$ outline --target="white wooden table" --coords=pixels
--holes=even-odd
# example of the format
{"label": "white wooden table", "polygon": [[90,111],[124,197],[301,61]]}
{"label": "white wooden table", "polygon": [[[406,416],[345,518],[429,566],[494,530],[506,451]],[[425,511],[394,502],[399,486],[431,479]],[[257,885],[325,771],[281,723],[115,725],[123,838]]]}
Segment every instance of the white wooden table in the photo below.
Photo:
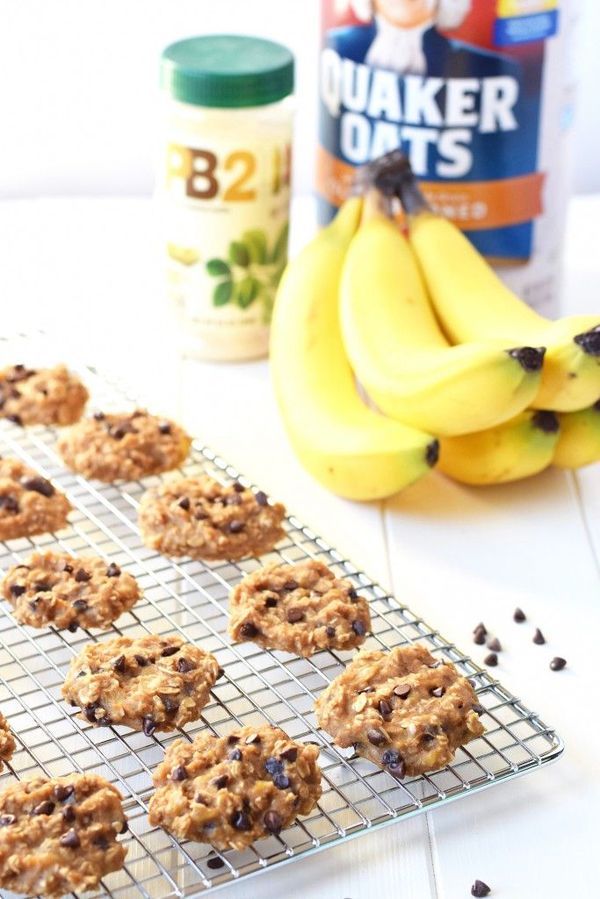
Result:
{"label": "white wooden table", "polygon": [[[521,484],[487,489],[466,489],[435,475],[388,502],[360,506],[331,496],[303,471],[290,451],[273,401],[266,362],[238,365],[176,364],[171,353],[157,267],[153,206],[145,200],[64,199],[0,203],[0,293],[2,334],[44,326],[57,335],[57,357],[73,351],[104,368],[122,373],[134,387],[155,398],[155,407],[181,416],[187,426],[428,620],[481,663],[486,649],[470,644],[472,628],[482,619],[504,644],[497,676],[562,735],[568,748],[557,765],[504,785],[222,891],[230,899],[301,897],[308,899],[458,899],[469,896],[474,878],[484,879],[501,899],[554,898],[600,895],[598,806],[600,802],[599,724],[600,688],[595,666],[600,619],[600,465],[571,476],[554,470]],[[574,201],[570,217],[565,308],[573,312],[600,312],[600,256],[597,239],[600,197]],[[310,201],[297,203],[294,243],[297,247],[312,231]],[[547,665],[555,654],[569,661],[566,671],[552,674]],[[533,627],[540,626],[549,641],[545,647],[531,644]],[[511,618],[516,605],[526,610],[528,622],[518,626]]]}

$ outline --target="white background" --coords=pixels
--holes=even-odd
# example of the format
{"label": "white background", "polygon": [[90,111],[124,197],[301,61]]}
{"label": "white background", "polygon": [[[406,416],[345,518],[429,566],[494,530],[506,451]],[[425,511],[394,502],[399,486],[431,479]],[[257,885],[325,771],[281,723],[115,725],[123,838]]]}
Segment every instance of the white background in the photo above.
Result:
{"label": "white background", "polygon": [[[262,35],[287,43],[296,54],[298,103],[295,184],[296,193],[307,193],[312,189],[316,125],[318,26],[319,0],[92,0],[0,0],[0,109],[2,116],[0,147],[0,197],[70,194],[150,194],[153,184],[152,161],[155,131],[158,120],[158,61],[162,49],[172,40],[198,33],[224,30]],[[597,97],[600,69],[598,38],[600,31],[600,4],[595,0],[583,0],[578,59],[580,90],[575,142],[575,188],[580,192],[600,191],[598,155],[600,131],[600,106]]]}

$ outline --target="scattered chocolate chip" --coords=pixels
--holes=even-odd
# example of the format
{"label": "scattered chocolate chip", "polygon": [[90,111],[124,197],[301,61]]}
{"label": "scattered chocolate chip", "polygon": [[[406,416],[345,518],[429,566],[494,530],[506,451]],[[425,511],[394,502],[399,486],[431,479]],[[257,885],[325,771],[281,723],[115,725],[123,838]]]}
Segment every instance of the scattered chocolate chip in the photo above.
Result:
{"label": "scattered chocolate chip", "polygon": [[534,644],[540,645],[544,645],[546,642],[545,638],[540,629],[539,628],[534,632],[533,640]]}
{"label": "scattered chocolate chip", "polygon": [[26,592],[26,587],[20,585],[14,584],[10,586],[10,592],[12,596],[16,598],[22,595]]}
{"label": "scattered chocolate chip", "polygon": [[273,784],[279,789],[288,789],[290,785],[290,780],[288,776],[281,773],[273,776]]}
{"label": "scattered chocolate chip", "polygon": [[48,592],[52,590],[52,586],[46,581],[41,581],[34,584],[35,593]]}
{"label": "scattered chocolate chip", "polygon": [[200,804],[207,805],[208,803],[205,797],[201,794],[196,794],[194,797],[194,801]]}
{"label": "scattered chocolate chip", "polygon": [[288,762],[292,763],[296,761],[298,753],[297,747],[291,747],[285,750],[280,754],[280,758],[281,758]]}
{"label": "scattered chocolate chip", "polygon": [[226,774],[224,774],[212,780],[212,784],[216,787],[217,790],[222,789],[226,787],[229,781],[229,776]]}
{"label": "scattered chocolate chip", "polygon": [[114,439],[119,440],[123,439],[123,438],[129,429],[121,425],[111,426],[108,430],[108,432]]}
{"label": "scattered chocolate chip", "polygon": [[268,505],[268,499],[266,495],[263,491],[257,491],[255,495],[255,500],[258,505],[263,507]]}
{"label": "scattered chocolate chip", "polygon": [[372,745],[379,746],[383,744],[383,743],[387,742],[387,737],[382,731],[377,728],[370,728],[367,732],[367,738]]}
{"label": "scattered chocolate chip", "polygon": [[238,493],[240,493],[244,492],[246,488],[238,481],[235,481],[232,485],[233,489]]}
{"label": "scattered chocolate chip", "polygon": [[167,657],[171,656],[175,654],[180,650],[180,646],[176,645],[171,645],[164,648],[161,653],[161,657]]}
{"label": "scattered chocolate chip", "polygon": [[276,598],[272,597],[268,597],[265,602],[265,607],[268,608],[273,608],[277,606],[278,605],[278,601]]}
{"label": "scattered chocolate chip", "polygon": [[88,608],[88,603],[83,599],[78,599],[73,601],[72,605],[74,609],[78,612],[85,612]]}
{"label": "scattered chocolate chip", "polygon": [[484,660],[484,664],[491,667],[494,667],[498,665],[498,655],[494,652],[492,652],[486,656]]}
{"label": "scattered chocolate chip", "polygon": [[195,663],[191,661],[184,657],[180,657],[177,661],[176,665],[177,669],[180,673],[187,673],[193,670],[197,667]]}
{"label": "scattered chocolate chip", "polygon": [[251,829],[251,822],[249,816],[245,812],[241,811],[237,811],[232,815],[231,819],[231,824],[236,830],[246,831]]}
{"label": "scattered chocolate chip", "polygon": [[265,762],[264,766],[266,771],[272,776],[283,773],[284,764],[281,760],[274,757],[269,757]]}
{"label": "scattered chocolate chip", "polygon": [[287,613],[287,619],[288,623],[297,623],[305,619],[305,612],[298,608],[290,608]]}
{"label": "scattered chocolate chip", "polygon": [[498,638],[495,637],[488,641],[487,648],[497,653],[502,651],[502,646]]}
{"label": "scattered chocolate chip", "polygon": [[221,679],[224,676],[225,672],[223,668],[221,667],[219,667],[217,672],[216,679],[217,680]]}
{"label": "scattered chocolate chip", "polygon": [[242,637],[246,638],[251,639],[257,636],[260,632],[258,628],[251,622],[245,622],[240,629],[240,633]]}
{"label": "scattered chocolate chip", "polygon": [[208,518],[210,516],[200,507],[195,510],[194,515],[195,520],[204,520]]}
{"label": "scattered chocolate chip", "polygon": [[72,806],[68,805],[63,808],[61,813],[63,820],[67,823],[71,823],[76,820],[76,815],[74,810]]}
{"label": "scattered chocolate chip", "polygon": [[256,733],[252,733],[245,739],[245,743],[248,745],[261,742],[261,740],[260,736]]}
{"label": "scattered chocolate chip", "polygon": [[206,864],[208,868],[214,870],[219,869],[225,866],[224,860],[218,857],[213,857],[208,859]]}
{"label": "scattered chocolate chip", "polygon": [[7,814],[0,816],[0,826],[8,826],[15,823],[16,819],[16,816],[12,814]]}
{"label": "scattered chocolate chip", "polygon": [[171,773],[171,780],[175,782],[179,782],[187,779],[188,775],[187,769],[183,765],[179,765],[174,768]]}
{"label": "scattered chocolate chip", "polygon": [[20,510],[19,504],[17,500],[13,497],[9,495],[2,495],[0,498],[0,508],[4,508],[7,512],[13,514],[17,514]]}
{"label": "scattered chocolate chip", "polygon": [[430,693],[433,697],[437,698],[441,698],[444,694],[446,690],[442,687],[438,687],[431,690]]}
{"label": "scattered chocolate chip", "polygon": [[227,528],[228,532],[234,534],[241,533],[244,529],[245,526],[243,521],[238,520],[234,519],[228,523]]}
{"label": "scattered chocolate chip", "polygon": [[135,660],[139,666],[139,667],[143,667],[147,666],[148,662],[148,660],[144,657],[138,654],[134,655]]}
{"label": "scattered chocolate chip", "polygon": [[32,809],[32,815],[51,815],[55,809],[55,805],[51,800],[47,800],[40,803]]}
{"label": "scattered chocolate chip", "polygon": [[73,621],[68,624],[67,628],[71,633],[75,633],[78,629],[79,625],[76,621]]}
{"label": "scattered chocolate chip", "polygon": [[392,749],[387,749],[382,755],[382,761],[384,765],[389,766],[395,766],[399,764],[401,760],[401,756],[397,751]]}
{"label": "scattered chocolate chip", "polygon": [[279,834],[282,828],[282,820],[280,815],[276,812],[272,810],[268,810],[263,818],[265,829],[270,833],[275,834]]}
{"label": "scattered chocolate chip", "polygon": [[121,823],[121,828],[120,833],[123,834],[129,831],[129,825],[127,820],[123,820]]}
{"label": "scattered chocolate chip", "polygon": [[335,636],[336,632],[335,627],[334,627],[330,625],[326,626],[326,633],[327,637],[332,638]]}
{"label": "scattered chocolate chip", "polygon": [[83,569],[79,569],[75,574],[75,580],[78,582],[86,582],[91,579],[91,575]]}
{"label": "scattered chocolate chip", "polygon": [[102,411],[98,411],[93,414],[93,419],[97,421],[101,421],[105,420],[106,416]]}
{"label": "scattered chocolate chip", "polygon": [[411,691],[411,686],[407,684],[400,684],[394,688],[393,693],[398,697],[402,699],[406,699]]}
{"label": "scattered chocolate chip", "polygon": [[105,836],[99,835],[93,839],[93,843],[101,849],[104,850],[108,849],[109,845],[109,842]]}
{"label": "scattered chocolate chip", "polygon": [[112,667],[117,673],[124,673],[126,669],[126,660],[124,655],[120,655],[110,663]]}
{"label": "scattered chocolate chip", "polygon": [[107,569],[106,574],[107,577],[115,577],[120,576],[121,570],[118,565],[114,563],[110,563]]}
{"label": "scattered chocolate chip", "polygon": [[171,435],[171,424],[166,421],[163,422],[159,423],[158,429],[161,435]]}
{"label": "scattered chocolate chip", "polygon": [[56,785],[53,791],[55,798],[61,803],[65,801],[73,795],[76,789],[71,785]]}
{"label": "scattered chocolate chip", "polygon": [[484,714],[486,710],[481,704],[477,703],[476,703],[472,706],[472,710],[479,716],[483,715]]}
{"label": "scattered chocolate chip", "polygon": [[489,895],[491,891],[490,887],[486,884],[479,880],[475,880],[475,881],[471,888],[471,895],[480,899]]}
{"label": "scattered chocolate chip", "polygon": [[390,716],[392,712],[392,708],[390,704],[385,700],[381,700],[379,703],[379,710],[380,714],[384,719]]}
{"label": "scattered chocolate chip", "polygon": [[482,630],[487,636],[487,629],[482,621],[473,629],[473,634],[477,631]]}
{"label": "scattered chocolate chip", "polygon": [[283,584],[283,589],[289,592],[293,591],[299,588],[299,584],[293,579],[289,579]]}
{"label": "scattered chocolate chip", "polygon": [[513,614],[513,620],[518,623],[522,623],[526,620],[526,616],[522,609],[517,607]]}
{"label": "scattered chocolate chip", "polygon": [[561,671],[566,667],[567,663],[565,659],[560,657],[554,657],[550,663],[550,669],[553,671]]}
{"label": "scattered chocolate chip", "polygon": [[27,478],[22,481],[22,486],[27,490],[36,492],[48,498],[53,496],[55,492],[55,488],[47,479],[38,476],[38,477]]}
{"label": "scattered chocolate chip", "polygon": [[159,697],[162,703],[167,714],[174,714],[178,711],[179,707],[179,703],[172,697],[168,695],[160,695]]}
{"label": "scattered chocolate chip", "polygon": [[148,715],[143,718],[143,731],[145,735],[149,737],[153,735],[157,727],[157,723],[152,716]]}
{"label": "scattered chocolate chip", "polygon": [[228,758],[232,761],[241,761],[243,756],[241,750],[238,748],[234,748],[229,754]]}
{"label": "scattered chocolate chip", "polygon": [[357,620],[353,621],[351,626],[353,630],[357,636],[364,636],[366,632],[366,628],[365,624],[361,621],[357,619]]}
{"label": "scattered chocolate chip", "polygon": [[422,734],[422,738],[423,742],[429,743],[433,742],[436,738],[436,732],[431,728],[426,728]]}
{"label": "scattered chocolate chip", "polygon": [[477,645],[483,645],[486,640],[486,631],[483,629],[478,629],[474,631],[473,638],[473,642]]}
{"label": "scattered chocolate chip", "polygon": [[7,420],[23,428],[23,424],[21,416],[17,414],[11,414],[7,416],[6,415]]}
{"label": "scattered chocolate chip", "polygon": [[59,841],[61,846],[75,849],[80,847],[80,841],[79,837],[74,829],[71,829],[61,836]]}
{"label": "scattered chocolate chip", "polygon": [[227,739],[228,744],[230,745],[234,745],[238,743],[239,742],[239,738],[238,736],[234,734],[230,734]]}
{"label": "scattered chocolate chip", "polygon": [[355,588],[351,587],[348,591],[348,596],[351,600],[355,600],[358,599],[358,594]]}

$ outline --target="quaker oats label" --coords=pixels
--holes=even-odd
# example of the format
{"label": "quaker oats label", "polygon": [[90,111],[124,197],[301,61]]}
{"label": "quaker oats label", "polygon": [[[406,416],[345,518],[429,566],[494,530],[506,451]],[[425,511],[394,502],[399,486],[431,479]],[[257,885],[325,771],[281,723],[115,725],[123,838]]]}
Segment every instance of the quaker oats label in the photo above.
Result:
{"label": "quaker oats label", "polygon": [[321,221],[328,221],[346,196],[355,168],[397,147],[405,150],[431,204],[463,229],[477,248],[500,268],[500,274],[531,304],[549,313],[558,297],[562,238],[567,194],[566,159],[573,101],[570,54],[576,3],[566,0],[344,0],[323,0],[323,43],[320,59],[320,139],[317,182]]}

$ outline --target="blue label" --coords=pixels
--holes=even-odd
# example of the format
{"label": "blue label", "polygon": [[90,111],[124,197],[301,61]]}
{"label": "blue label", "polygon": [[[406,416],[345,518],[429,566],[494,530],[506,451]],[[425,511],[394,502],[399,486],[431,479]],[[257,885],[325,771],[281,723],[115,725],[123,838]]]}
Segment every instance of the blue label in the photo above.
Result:
{"label": "blue label", "polygon": [[522,16],[499,19],[495,22],[494,39],[496,46],[508,46],[529,43],[546,39],[558,33],[559,27],[559,14],[557,10],[553,10],[527,16]]}

